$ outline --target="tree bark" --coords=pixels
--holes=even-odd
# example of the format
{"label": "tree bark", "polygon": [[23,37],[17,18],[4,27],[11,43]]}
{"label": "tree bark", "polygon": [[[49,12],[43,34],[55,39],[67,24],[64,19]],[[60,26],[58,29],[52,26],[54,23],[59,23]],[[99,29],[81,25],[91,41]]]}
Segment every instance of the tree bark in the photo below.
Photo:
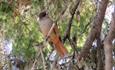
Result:
{"label": "tree bark", "polygon": [[79,56],[78,55],[78,60],[79,60],[83,57],[87,56],[87,54],[88,54],[90,49],[92,46],[93,41],[98,37],[100,36],[100,35],[102,24],[104,17],[107,5],[109,0],[101,0],[101,2],[99,4],[99,8],[97,13],[93,22],[93,25],[92,26],[89,34],[83,47],[84,47],[81,52]]}
{"label": "tree bark", "polygon": [[113,48],[112,42],[115,37],[115,6],[114,8],[114,12],[112,14],[112,20],[110,26],[110,31],[109,31],[107,36],[104,42],[104,46],[105,58],[105,70],[112,70],[112,63],[113,65],[112,60],[113,60],[112,57],[112,46]]}
{"label": "tree bark", "polygon": [[[103,47],[102,49],[103,46],[100,38],[98,38],[97,41],[97,66],[96,70],[104,70],[104,64],[103,59],[102,59],[104,55],[103,54]],[[100,56],[101,56],[101,57],[100,58]]]}

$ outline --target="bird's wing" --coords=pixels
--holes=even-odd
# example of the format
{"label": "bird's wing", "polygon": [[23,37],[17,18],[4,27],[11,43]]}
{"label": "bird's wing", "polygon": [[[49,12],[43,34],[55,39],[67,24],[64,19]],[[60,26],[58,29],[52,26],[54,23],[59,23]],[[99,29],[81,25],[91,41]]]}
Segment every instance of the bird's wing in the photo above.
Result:
{"label": "bird's wing", "polygon": [[57,24],[56,24],[53,30],[55,34],[59,37],[60,41],[61,41],[60,33],[58,28]]}

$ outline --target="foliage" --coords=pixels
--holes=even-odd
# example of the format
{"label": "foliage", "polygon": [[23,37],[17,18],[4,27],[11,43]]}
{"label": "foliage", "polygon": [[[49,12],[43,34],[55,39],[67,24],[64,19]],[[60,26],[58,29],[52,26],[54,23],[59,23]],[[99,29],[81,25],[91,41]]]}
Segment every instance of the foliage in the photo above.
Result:
{"label": "foliage", "polygon": [[[60,31],[61,36],[63,37],[65,31],[67,26],[68,20],[70,17],[71,12],[72,8],[75,4],[75,0],[18,0],[20,1],[16,0],[12,1],[13,0],[2,0],[0,3],[0,24],[4,24],[5,38],[12,39],[13,39],[13,51],[12,53],[17,56],[23,56],[25,60],[35,59],[36,53],[34,49],[35,44],[43,41],[43,38],[41,33],[39,29],[38,22],[37,24],[36,17],[37,13],[41,12],[41,10],[46,9],[47,9],[50,16],[54,21],[56,21],[63,10],[66,9],[66,11],[62,17],[63,17],[61,20],[61,18],[57,21]],[[82,47],[83,43],[85,40],[87,36],[87,34],[89,30],[90,26],[89,26],[92,20],[91,19],[95,14],[95,7],[91,1],[89,0],[83,0],[81,3],[79,11],[80,11],[80,23],[77,19],[77,17],[75,14],[73,21],[71,32],[71,37],[76,36],[78,40],[77,41],[78,44],[77,45],[78,47]],[[69,46],[68,41],[65,44],[65,46]],[[72,51],[70,47],[66,47],[68,48],[71,53]]]}

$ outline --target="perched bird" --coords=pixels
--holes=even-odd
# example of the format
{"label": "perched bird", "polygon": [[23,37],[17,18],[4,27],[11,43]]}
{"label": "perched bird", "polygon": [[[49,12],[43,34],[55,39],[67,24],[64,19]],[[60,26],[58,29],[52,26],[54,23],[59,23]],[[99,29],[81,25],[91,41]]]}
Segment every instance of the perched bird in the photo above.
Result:
{"label": "perched bird", "polygon": [[[60,37],[59,32],[57,25],[55,25],[51,33],[48,38],[48,41],[53,43],[55,47],[53,48],[56,49],[56,50],[61,57],[65,57],[67,53],[67,50],[64,46],[62,42]],[[47,37],[47,35],[51,28],[54,23],[53,24],[53,20],[51,20],[51,19],[46,12],[47,11],[44,11],[42,12],[38,15],[37,20],[39,23],[40,29],[43,34],[44,37]]]}

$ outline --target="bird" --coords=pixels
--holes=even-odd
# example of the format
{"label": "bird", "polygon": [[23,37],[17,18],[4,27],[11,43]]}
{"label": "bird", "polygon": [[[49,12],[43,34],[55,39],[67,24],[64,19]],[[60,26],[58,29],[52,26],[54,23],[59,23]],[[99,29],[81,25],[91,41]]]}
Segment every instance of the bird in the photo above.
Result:
{"label": "bird", "polygon": [[[53,43],[54,47],[55,51],[56,50],[60,57],[62,57],[62,58],[66,56],[68,52],[66,48],[65,48],[63,43],[62,43],[60,35],[59,30],[57,25],[55,25],[51,32],[51,33],[48,38],[48,41]],[[37,17],[37,20],[40,27],[40,29],[44,37],[47,37],[47,35],[51,28],[53,24],[55,24],[51,18],[49,16],[46,11],[43,11],[42,13],[41,11]]]}

